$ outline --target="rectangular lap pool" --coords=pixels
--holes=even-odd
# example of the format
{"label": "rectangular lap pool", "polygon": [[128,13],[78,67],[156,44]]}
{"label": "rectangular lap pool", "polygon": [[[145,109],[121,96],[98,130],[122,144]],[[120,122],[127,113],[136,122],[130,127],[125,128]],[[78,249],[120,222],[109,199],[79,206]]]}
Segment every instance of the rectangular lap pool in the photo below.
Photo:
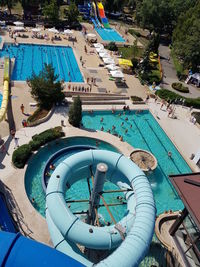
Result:
{"label": "rectangular lap pool", "polygon": [[31,77],[32,73],[38,74],[43,68],[45,63],[48,64],[52,64],[55,70],[55,72],[58,76],[58,80],[63,80],[67,82],[71,81],[72,82],[83,82],[83,78],[76,60],[75,56],[71,47],[65,46],[36,45],[31,44],[20,44],[17,46],[13,44],[4,44],[2,51],[0,51],[0,58],[5,56],[9,56],[11,58],[15,58],[15,66],[12,75],[12,80],[23,81]]}
{"label": "rectangular lap pool", "polygon": [[[122,135],[124,140],[134,147],[150,151],[156,158],[158,162],[158,165],[155,171],[147,175],[152,187],[157,209],[157,215],[167,210],[178,210],[183,208],[183,205],[168,178],[168,174],[173,174],[188,173],[192,171],[171,141],[149,111],[142,111],[138,114],[134,111],[127,112],[123,115],[123,111],[117,111],[113,115],[111,111],[97,111],[90,114],[84,111],[82,121],[84,127],[96,130],[100,130],[103,125],[104,131],[110,130],[112,134]],[[168,155],[169,150],[173,156],[169,159]],[[113,132],[112,128],[113,124],[116,128]],[[101,122],[101,118],[103,118],[103,122]],[[126,128],[128,131],[126,134]]]}
{"label": "rectangular lap pool", "polygon": [[98,28],[96,27],[95,29],[98,34],[99,34],[102,39],[102,40],[112,42],[125,42],[125,41],[119,33],[113,29]]}

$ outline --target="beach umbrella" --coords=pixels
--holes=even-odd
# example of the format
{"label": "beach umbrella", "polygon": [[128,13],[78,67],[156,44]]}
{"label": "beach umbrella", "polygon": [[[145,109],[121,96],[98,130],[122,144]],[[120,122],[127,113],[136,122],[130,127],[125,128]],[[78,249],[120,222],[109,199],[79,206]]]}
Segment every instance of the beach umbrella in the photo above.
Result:
{"label": "beach umbrella", "polygon": [[63,31],[65,32],[63,33],[68,34],[73,34],[73,31],[69,29],[67,29]]}
{"label": "beach umbrella", "polygon": [[104,63],[109,65],[110,64],[115,64],[115,62],[113,58],[103,58],[103,61]]}
{"label": "beach umbrella", "polygon": [[104,48],[104,45],[100,43],[95,43],[94,46],[96,48]]}
{"label": "beach umbrella", "polygon": [[89,32],[86,36],[89,38],[95,38],[96,36],[96,34],[90,33]]}
{"label": "beach umbrella", "polygon": [[102,58],[111,58],[110,54],[106,52],[102,52],[104,53],[99,53],[99,56]]}
{"label": "beach umbrella", "polygon": [[121,58],[120,60],[119,58],[119,65],[124,65],[125,66],[132,67],[133,65],[131,60],[129,60]]}
{"label": "beach umbrella", "polygon": [[16,26],[15,28],[14,26],[14,31],[24,31],[26,29],[24,27]]}
{"label": "beach umbrella", "polygon": [[111,64],[106,66],[107,69],[112,71],[120,69],[120,67],[115,65],[116,64]]}
{"label": "beach umbrella", "polygon": [[32,32],[39,32],[43,29],[39,28],[34,28],[33,27]]}
{"label": "beach umbrella", "polygon": [[54,28],[52,28],[48,29],[49,32],[56,33],[58,34],[60,32],[58,30]]}
{"label": "beach umbrella", "polygon": [[17,21],[13,23],[15,24],[13,25],[20,26],[24,26],[24,23],[19,21]]}
{"label": "beach umbrella", "polygon": [[112,71],[109,73],[113,76],[111,77],[118,78],[124,78],[124,74],[119,70],[114,70],[116,71]]}

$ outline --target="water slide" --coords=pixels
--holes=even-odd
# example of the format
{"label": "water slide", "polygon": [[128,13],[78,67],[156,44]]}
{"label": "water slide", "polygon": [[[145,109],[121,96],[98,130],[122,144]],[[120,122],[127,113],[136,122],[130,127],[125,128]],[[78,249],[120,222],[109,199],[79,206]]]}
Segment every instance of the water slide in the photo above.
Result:
{"label": "water slide", "polygon": [[92,4],[94,12],[94,16],[96,25],[94,23],[95,27],[102,27],[101,24],[98,19],[97,13],[96,6],[95,2],[92,2]]}
{"label": "water slide", "polygon": [[[151,187],[144,173],[131,161],[124,156],[120,154],[104,150],[88,150],[71,156],[60,163],[53,173],[48,184],[46,195],[46,218],[51,238],[56,249],[75,259],[86,266],[93,266],[93,263],[86,259],[85,257],[76,245],[77,244],[93,249],[112,250],[110,249],[118,248],[109,256],[94,266],[103,267],[121,267],[138,266],[147,253],[154,231],[156,209],[152,192]],[[126,192],[125,197],[127,201],[127,211],[125,215],[117,225],[98,227],[86,224],[73,214],[68,207],[65,201],[65,196],[66,184],[71,185],[83,177],[90,177],[90,165],[95,173],[96,166],[100,162],[104,162],[108,167],[108,171],[105,178],[118,186],[122,183],[129,184],[133,190]],[[122,242],[122,233],[125,238]]]}
{"label": "water slide", "polygon": [[100,2],[97,3],[99,13],[99,17],[101,18],[102,23],[104,27],[105,28],[109,29],[110,27],[108,20],[105,15],[104,7],[102,3]]}
{"label": "water slide", "polygon": [[4,61],[4,82],[3,97],[1,106],[0,111],[0,122],[5,119],[6,114],[7,110],[8,103],[9,99],[9,89],[10,73],[10,60],[9,58],[5,58]]}

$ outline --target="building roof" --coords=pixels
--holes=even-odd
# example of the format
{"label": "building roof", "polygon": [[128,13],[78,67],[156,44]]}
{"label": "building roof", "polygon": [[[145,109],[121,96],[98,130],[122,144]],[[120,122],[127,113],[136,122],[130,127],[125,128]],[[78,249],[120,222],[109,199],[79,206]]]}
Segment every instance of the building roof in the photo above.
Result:
{"label": "building roof", "polygon": [[196,224],[199,229],[200,229],[200,172],[196,173],[188,174],[174,175],[170,175],[169,178],[176,190],[184,204],[186,208],[192,217]]}

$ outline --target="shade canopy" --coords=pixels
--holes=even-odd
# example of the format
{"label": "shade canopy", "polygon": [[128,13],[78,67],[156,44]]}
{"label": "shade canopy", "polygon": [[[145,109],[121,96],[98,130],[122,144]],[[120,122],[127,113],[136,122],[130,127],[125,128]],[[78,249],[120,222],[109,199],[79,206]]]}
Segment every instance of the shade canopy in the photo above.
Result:
{"label": "shade canopy", "polygon": [[24,27],[16,26],[15,28],[14,26],[14,31],[24,31],[26,29]]}
{"label": "shade canopy", "polygon": [[123,65],[132,67],[133,65],[131,60],[124,59],[120,58],[122,59],[119,59],[119,65]]}
{"label": "shade canopy", "polygon": [[39,32],[43,29],[39,28],[34,28],[33,27],[32,32]]}
{"label": "shade canopy", "polygon": [[69,29],[67,29],[63,31],[65,32],[63,33],[68,34],[73,34],[73,31]]}
{"label": "shade canopy", "polygon": [[108,70],[112,70],[112,71],[120,69],[120,67],[115,65],[116,64],[109,64],[111,65],[107,65],[106,67]]}
{"label": "shade canopy", "polygon": [[104,48],[104,45],[100,43],[95,43],[94,46],[96,48]]}
{"label": "shade canopy", "polygon": [[115,62],[113,58],[103,58],[103,62],[106,64],[115,64]]}
{"label": "shade canopy", "polygon": [[59,33],[59,31],[58,30],[54,28],[51,28],[47,30],[50,32],[55,33]]}
{"label": "shade canopy", "polygon": [[113,76],[111,77],[118,78],[124,78],[124,74],[119,70],[114,70],[116,71],[112,71],[109,73]]}
{"label": "shade canopy", "polygon": [[15,24],[13,25],[20,26],[24,26],[24,23],[19,21],[17,21],[13,23]]}

